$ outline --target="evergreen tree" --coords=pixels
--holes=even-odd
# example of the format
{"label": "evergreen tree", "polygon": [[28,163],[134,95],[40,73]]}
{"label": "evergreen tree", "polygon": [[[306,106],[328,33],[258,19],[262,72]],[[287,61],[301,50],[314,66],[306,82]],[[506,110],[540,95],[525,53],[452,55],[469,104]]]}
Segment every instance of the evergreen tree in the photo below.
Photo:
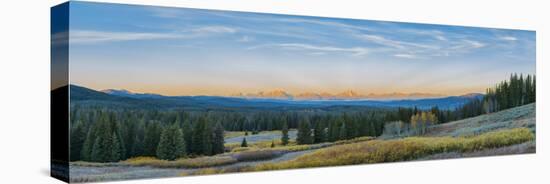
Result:
{"label": "evergreen tree", "polygon": [[287,123],[285,121],[283,124],[282,131],[282,135],[281,139],[282,145],[287,145],[289,142],[288,127]]}
{"label": "evergreen tree", "polygon": [[219,121],[215,126],[214,129],[212,141],[213,145],[212,149],[212,153],[215,154],[223,153],[225,149],[224,144],[224,131],[223,127]]}
{"label": "evergreen tree", "polygon": [[344,140],[348,137],[347,134],[347,130],[346,123],[344,122],[339,129],[338,140]]}
{"label": "evergreen tree", "polygon": [[200,117],[198,122],[194,123],[193,130],[193,135],[192,142],[193,142],[192,146],[193,148],[192,149],[193,153],[198,154],[198,155],[205,154],[204,152],[204,148],[206,144],[205,139],[204,141],[205,133],[205,126],[206,122],[205,117]]}
{"label": "evergreen tree", "polygon": [[271,146],[269,147],[274,148],[275,146],[275,142],[272,140]]}
{"label": "evergreen tree", "polygon": [[325,128],[324,124],[320,121],[318,121],[315,126],[314,131],[314,142],[317,143],[321,143],[326,141],[326,137]]}
{"label": "evergreen tree", "polygon": [[298,144],[309,144],[313,143],[313,138],[311,134],[311,126],[308,118],[306,117],[302,117],[298,125],[299,126],[298,129],[297,138],[296,140]]}
{"label": "evergreen tree", "polygon": [[247,143],[246,138],[243,138],[243,139],[241,143],[241,147],[248,147]]}
{"label": "evergreen tree", "polygon": [[191,124],[192,123],[188,121],[184,121],[182,127],[183,136],[186,147],[186,153],[191,153],[193,152],[192,148],[193,142],[192,144],[193,138],[193,132]]}
{"label": "evergreen tree", "polygon": [[92,149],[91,160],[97,162],[107,162],[112,161],[112,155],[113,143],[111,130],[107,124],[106,122],[102,122],[101,131],[98,132],[93,145]]}
{"label": "evergreen tree", "polygon": [[81,153],[81,159],[84,161],[92,161],[92,155],[93,145],[95,142],[95,126],[93,126],[88,132],[82,148]]}
{"label": "evergreen tree", "polygon": [[148,125],[145,130],[144,141],[143,155],[146,156],[155,156],[158,145],[160,138],[160,136],[162,129],[159,124],[159,122],[153,121],[151,121]]}
{"label": "evergreen tree", "polygon": [[144,141],[145,127],[144,122],[143,120],[139,120],[136,125],[135,128],[134,140],[131,148],[129,148],[131,151],[130,157],[140,156],[144,155]]}
{"label": "evergreen tree", "polygon": [[156,153],[157,157],[161,159],[168,160],[174,160],[186,155],[185,148],[185,143],[183,139],[183,134],[181,130],[177,125],[178,124],[173,124],[173,125],[166,127],[162,132]]}
{"label": "evergreen tree", "polygon": [[82,121],[77,121],[72,129],[71,133],[70,134],[70,159],[71,161],[75,161],[82,160],[81,155],[82,149],[85,141],[86,135],[86,130]]}
{"label": "evergreen tree", "polygon": [[94,143],[92,147],[91,154],[91,161],[100,162],[112,162],[120,160],[120,153],[118,158],[113,157],[113,151],[118,151],[116,152],[121,153],[121,148],[120,140],[113,127],[116,127],[113,122],[113,118],[109,117],[109,115],[103,112],[100,122],[96,123],[97,130]]}
{"label": "evergreen tree", "polygon": [[122,146],[120,140],[115,132],[114,134],[113,132],[112,137],[112,144],[111,157],[110,161],[113,162],[115,162],[121,160],[123,157],[123,151]]}
{"label": "evergreen tree", "polygon": [[328,137],[328,141],[333,142],[338,140],[339,138],[339,129],[338,122],[334,119],[329,123],[328,132],[329,136]]}

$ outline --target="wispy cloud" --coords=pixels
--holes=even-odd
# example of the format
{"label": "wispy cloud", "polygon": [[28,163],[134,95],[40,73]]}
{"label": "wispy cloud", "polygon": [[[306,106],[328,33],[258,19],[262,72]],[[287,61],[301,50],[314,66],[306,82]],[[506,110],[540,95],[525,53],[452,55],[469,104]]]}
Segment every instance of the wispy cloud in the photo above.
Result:
{"label": "wispy cloud", "polygon": [[225,26],[206,26],[202,27],[196,28],[192,30],[193,32],[201,34],[216,33],[234,33],[238,31],[234,28]]}
{"label": "wispy cloud", "polygon": [[166,39],[183,38],[184,36],[179,34],[163,33],[150,33],[128,32],[111,32],[101,31],[79,30],[74,30],[70,32],[70,43],[81,43],[85,44],[107,42],[129,41],[142,40]]}
{"label": "wispy cloud", "polygon": [[395,54],[392,56],[400,58],[413,59],[417,59],[418,57],[417,55],[409,54]]}
{"label": "wispy cloud", "polygon": [[320,46],[308,44],[296,43],[282,43],[280,44],[271,44],[261,45],[247,48],[250,49],[248,50],[270,47],[275,47],[286,50],[289,50],[312,51],[308,54],[315,55],[321,55],[326,53],[324,52],[335,52],[348,53],[352,55],[350,56],[361,56],[365,55],[369,53],[369,49],[364,47],[352,47],[348,48],[328,46]]}
{"label": "wispy cloud", "polygon": [[355,30],[370,31],[374,31],[374,29],[366,26],[362,26],[354,25],[343,23],[332,21],[323,20],[323,21],[313,19],[295,18],[281,18],[277,19],[272,20],[290,23],[299,23],[314,24],[324,26],[328,26],[334,28],[348,29]]}
{"label": "wispy cloud", "polygon": [[438,49],[439,47],[432,45],[423,44],[410,42],[401,41],[389,39],[385,37],[380,35],[362,34],[356,34],[356,38],[357,37],[366,41],[374,43],[385,46],[392,47],[398,49],[408,49],[409,47],[413,47],[427,49]]}
{"label": "wispy cloud", "polygon": [[141,40],[175,39],[186,39],[193,38],[215,34],[228,34],[235,33],[236,29],[228,27],[222,26],[204,26],[201,27],[185,30],[178,32],[165,33],[157,32],[125,32],[107,31],[85,30],[71,30],[70,35],[70,42],[77,44],[87,44],[109,42],[134,41]]}
{"label": "wispy cloud", "polygon": [[478,41],[468,40],[464,40],[464,42],[468,43],[471,47],[472,48],[479,48],[487,46],[485,45],[487,44]]}
{"label": "wispy cloud", "polygon": [[515,41],[518,39],[516,37],[508,36],[503,36],[498,38],[501,40],[508,41]]}

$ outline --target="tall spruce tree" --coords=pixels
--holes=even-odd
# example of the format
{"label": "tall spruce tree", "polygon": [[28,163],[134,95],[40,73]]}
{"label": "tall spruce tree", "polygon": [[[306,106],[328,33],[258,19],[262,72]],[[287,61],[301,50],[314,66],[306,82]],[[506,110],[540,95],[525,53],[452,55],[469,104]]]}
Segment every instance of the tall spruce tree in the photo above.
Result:
{"label": "tall spruce tree", "polygon": [[143,147],[144,145],[143,153],[144,151],[144,156],[155,156],[157,147],[160,140],[160,135],[162,131],[162,129],[159,124],[161,123],[156,121],[150,121],[145,130],[144,140]]}
{"label": "tall spruce tree", "polygon": [[299,120],[297,138],[296,140],[298,144],[309,144],[313,143],[313,138],[311,134],[311,126],[308,117],[304,117]]}
{"label": "tall spruce tree", "polygon": [[338,140],[343,140],[347,139],[348,135],[347,134],[348,130],[347,132],[347,127],[345,122],[343,122],[340,127],[339,129]]}
{"label": "tall spruce tree", "polygon": [[111,127],[109,124],[108,120],[104,119],[99,124],[99,130],[102,130],[97,132],[95,140],[92,148],[91,159],[92,161],[99,162],[108,162],[114,160],[112,159],[113,139]]}
{"label": "tall spruce tree", "polygon": [[221,123],[219,122],[218,121],[214,127],[212,142],[212,154],[216,154],[223,153],[225,149],[224,144],[224,129]]}
{"label": "tall spruce tree", "polygon": [[193,143],[192,144],[193,138],[193,131],[190,120],[189,122],[188,120],[184,121],[182,127],[183,137],[186,147],[186,153],[192,153]]}
{"label": "tall spruce tree", "polygon": [[326,141],[325,127],[323,122],[321,121],[317,121],[316,125],[315,123],[314,134],[314,143],[321,143]]}
{"label": "tall spruce tree", "polygon": [[120,140],[117,134],[115,133],[113,133],[112,136],[111,141],[112,139],[112,145],[111,156],[110,161],[112,162],[116,162],[122,159],[123,159],[123,154],[124,150],[122,149],[123,145],[122,145]]}
{"label": "tall spruce tree", "polygon": [[82,121],[77,121],[74,125],[74,129],[72,126],[71,128],[72,130],[70,134],[70,159],[71,161],[75,161],[82,160],[81,155],[81,154],[86,137],[86,130]]}
{"label": "tall spruce tree", "polygon": [[183,135],[182,131],[175,122],[174,124],[165,128],[162,132],[156,153],[157,157],[164,160],[174,160],[181,157],[185,156],[186,152],[185,151],[185,143],[183,139]]}
{"label": "tall spruce tree", "polygon": [[285,121],[282,126],[282,135],[281,139],[282,145],[287,145],[289,142],[288,127],[287,123],[285,122],[287,121]]}

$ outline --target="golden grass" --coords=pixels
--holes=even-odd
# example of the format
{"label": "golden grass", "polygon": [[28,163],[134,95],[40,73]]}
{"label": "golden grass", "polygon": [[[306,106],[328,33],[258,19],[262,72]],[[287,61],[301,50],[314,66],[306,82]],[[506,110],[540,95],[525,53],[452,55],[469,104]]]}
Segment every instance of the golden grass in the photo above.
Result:
{"label": "golden grass", "polygon": [[105,163],[93,162],[80,161],[76,161],[74,162],[70,162],[70,165],[73,166],[91,167],[105,167],[114,166],[118,166],[121,164],[117,162],[109,162]]}
{"label": "golden grass", "polygon": [[230,138],[242,136],[246,135],[245,134],[245,132],[243,131],[225,131],[224,133],[224,137],[225,139]]}
{"label": "golden grass", "polygon": [[376,140],[351,144],[334,146],[303,155],[293,160],[277,163],[272,163],[262,164],[246,169],[252,171],[300,168],[328,166],[390,162],[410,160],[426,156],[432,154],[448,152],[469,152],[512,145],[534,140],[534,134],[527,128],[512,129],[486,133],[478,136],[453,138],[451,137],[415,137],[393,140]]}
{"label": "golden grass", "polygon": [[[225,131],[224,134],[224,138],[230,138],[242,136],[245,136],[245,132],[247,131]],[[259,134],[278,133],[282,132],[280,131],[282,130],[272,130],[270,131],[261,131],[257,133]],[[252,131],[250,131],[249,130],[248,135],[252,135]]]}
{"label": "golden grass", "polygon": [[[267,149],[271,148],[272,141],[271,140],[266,140],[268,141],[261,141],[253,143],[249,143],[248,146],[249,147],[240,147],[241,143],[236,143],[226,144],[224,145],[226,149],[230,150],[230,152],[236,152],[249,151],[261,149]],[[292,140],[286,145],[282,145],[282,144],[281,140],[275,140],[273,141],[275,144],[275,148],[282,147],[292,146],[296,145],[296,142]]]}
{"label": "golden grass", "polygon": [[162,160],[158,159],[154,157],[137,157],[129,159],[122,163],[132,166],[149,166],[161,168],[200,168],[217,166],[231,164],[238,162],[236,159],[230,156],[219,156],[211,156],[192,158],[183,158],[172,161]]}

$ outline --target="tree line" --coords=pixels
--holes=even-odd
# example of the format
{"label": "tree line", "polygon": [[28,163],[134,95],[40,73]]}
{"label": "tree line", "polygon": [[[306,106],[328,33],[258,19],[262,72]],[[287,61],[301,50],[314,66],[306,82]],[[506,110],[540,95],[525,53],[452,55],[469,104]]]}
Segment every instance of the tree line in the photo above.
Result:
{"label": "tree line", "polygon": [[439,123],[444,123],[477,116],[484,114],[496,112],[507,109],[536,102],[536,75],[511,74],[508,80],[504,80],[493,87],[486,89],[486,94],[478,98],[474,98],[461,106],[454,109],[441,110],[436,106],[429,109],[422,110],[415,107],[411,108],[399,107],[395,113],[387,113],[386,120],[385,132],[395,135],[399,135],[405,132],[417,134],[424,134],[429,126]]}
{"label": "tree line", "polygon": [[[205,112],[170,110],[159,111],[153,110],[120,109],[116,110],[97,107],[84,107],[74,106],[70,114],[71,118],[70,151],[71,161],[113,162],[137,156],[154,156],[161,159],[172,160],[183,156],[212,155],[224,152],[224,139],[223,135],[227,126],[232,130],[241,130],[255,132],[267,130],[283,130],[283,143],[288,144],[289,140],[288,129],[300,128],[298,143],[307,144],[355,138],[361,136],[376,136],[382,133],[383,125],[383,118],[385,113],[393,113],[393,110],[372,110],[341,112],[306,110],[281,112],[275,111],[249,113],[251,112],[217,112],[213,111]],[[310,131],[305,132],[308,126]]]}
{"label": "tree line", "polygon": [[171,160],[186,156],[201,155],[212,155],[224,152],[224,129],[220,122],[216,122],[208,121],[209,117],[206,115],[196,118],[196,124],[189,121],[183,121],[178,118],[171,122],[164,122],[157,120],[147,118],[144,114],[139,115],[126,111],[119,112],[100,109],[81,109],[86,116],[77,116],[75,122],[71,125],[70,144],[70,157],[71,161],[75,161],[79,160],[97,162],[114,162],[137,156],[154,156],[160,159]]}
{"label": "tree line", "polygon": [[[334,115],[324,115],[304,116],[300,118],[297,129],[298,131],[296,140],[297,144],[310,144],[326,142],[332,142],[342,140],[352,139],[357,137],[368,136],[376,137],[382,134],[384,123],[383,114],[392,112],[390,111],[378,113],[374,112],[367,112],[345,113]],[[283,135],[282,140],[283,144],[288,141],[287,132],[283,129]]]}

